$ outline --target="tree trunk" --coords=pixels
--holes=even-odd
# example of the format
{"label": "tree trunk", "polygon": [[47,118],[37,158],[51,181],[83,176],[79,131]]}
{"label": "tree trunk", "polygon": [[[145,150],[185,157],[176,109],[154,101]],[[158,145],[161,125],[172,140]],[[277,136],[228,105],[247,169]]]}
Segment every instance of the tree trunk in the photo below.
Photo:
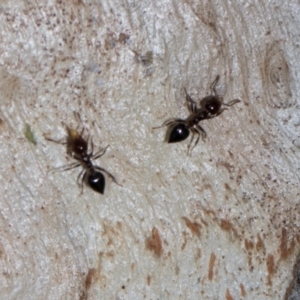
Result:
{"label": "tree trunk", "polygon": [[[299,299],[299,267],[296,263],[300,248],[299,174],[300,164],[299,111],[300,69],[299,50],[300,6],[298,1],[213,1],[121,1],[117,0],[89,1],[2,1],[0,6],[1,142],[1,227],[0,261],[2,265],[0,299],[261,299]],[[163,142],[169,126],[153,129],[170,118],[188,118],[185,89],[198,106],[201,99],[213,93],[209,88],[218,74],[220,78],[215,91],[227,103],[234,99],[242,100],[215,118],[204,120],[200,124],[207,134],[188,155],[187,149],[192,137],[178,143],[170,144]],[[93,154],[108,145],[105,155],[91,162],[113,174],[119,186],[107,175],[104,196],[85,185],[82,193],[76,181],[81,167],[65,171],[54,169],[77,162],[68,154],[65,143],[67,136],[66,128],[73,129],[89,142],[89,152],[93,144]],[[62,145],[49,141],[45,138],[61,141]],[[81,121],[73,116],[78,111]]]}

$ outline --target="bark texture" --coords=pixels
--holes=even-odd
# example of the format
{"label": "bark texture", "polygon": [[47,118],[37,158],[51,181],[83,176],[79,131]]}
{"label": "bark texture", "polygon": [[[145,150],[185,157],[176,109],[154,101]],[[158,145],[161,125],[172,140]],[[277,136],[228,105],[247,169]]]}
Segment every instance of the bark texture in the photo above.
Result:
{"label": "bark texture", "polygon": [[[297,299],[300,240],[299,193],[300,146],[299,127],[300,55],[299,50],[300,6],[298,1],[204,1],[200,0],[172,1],[75,0],[71,1],[1,1],[0,6],[0,139],[1,143],[0,252],[0,299],[225,299]],[[104,197],[85,186],[82,196],[75,180],[81,169],[53,173],[52,168],[73,162],[63,146],[45,140],[45,136],[58,140],[66,137],[65,125],[80,130],[73,111],[79,112],[85,129],[83,135],[93,140],[95,150],[110,144],[106,154],[94,163],[110,171],[122,186],[118,186],[108,179]],[[196,102],[210,93],[209,87],[218,74],[220,79],[217,89],[227,102],[238,97],[242,102],[231,107],[216,118],[201,123],[208,136],[195,147],[190,158],[187,154],[188,141],[170,145],[163,142],[167,128],[152,130],[171,117],[187,118],[184,87]]]}

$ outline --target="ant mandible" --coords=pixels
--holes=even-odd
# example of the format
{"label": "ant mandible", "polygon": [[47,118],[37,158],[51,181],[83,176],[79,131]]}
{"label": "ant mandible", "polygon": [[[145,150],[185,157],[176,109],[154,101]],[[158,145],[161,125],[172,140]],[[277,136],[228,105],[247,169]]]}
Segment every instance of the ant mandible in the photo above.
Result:
{"label": "ant mandible", "polygon": [[[83,184],[85,183],[91,188],[95,191],[99,193],[104,194],[105,186],[105,178],[103,172],[107,174],[115,183],[119,185],[114,176],[109,172],[103,168],[96,166],[92,163],[92,159],[94,160],[99,158],[104,155],[108,147],[108,146],[99,150],[97,153],[93,154],[93,141],[91,141],[91,150],[92,151],[88,152],[89,137],[85,140],[83,136],[84,126],[80,134],[77,130],[72,129],[65,125],[67,133],[67,137],[65,141],[59,141],[46,137],[46,140],[61,144],[66,145],[67,150],[67,154],[78,161],[58,169],[61,171],[65,171],[82,166],[82,169],[77,178],[77,183],[81,188],[81,194],[83,191]],[[74,112],[76,118],[82,123],[79,113]]]}
{"label": "ant mandible", "polygon": [[[225,110],[228,108],[222,108],[222,104],[229,107],[241,101],[239,99],[235,99],[227,103],[223,103],[223,98],[218,94],[216,90],[216,86],[219,80],[219,75],[217,75],[216,78],[210,87],[211,95],[207,96],[203,98],[199,101],[200,107],[196,105],[198,104],[189,96],[185,88],[187,106],[190,114],[186,119],[174,118],[170,119],[166,121],[160,126],[153,128],[155,129],[160,128],[165,126],[169,126],[169,130],[167,132],[167,139],[168,143],[173,143],[180,142],[188,138],[191,131],[192,137],[188,147],[188,153],[192,154],[191,153],[195,146],[198,144],[201,135],[204,139],[207,134],[203,128],[199,124],[200,121],[213,118],[218,116]],[[198,135],[193,147],[191,147],[195,134]]]}

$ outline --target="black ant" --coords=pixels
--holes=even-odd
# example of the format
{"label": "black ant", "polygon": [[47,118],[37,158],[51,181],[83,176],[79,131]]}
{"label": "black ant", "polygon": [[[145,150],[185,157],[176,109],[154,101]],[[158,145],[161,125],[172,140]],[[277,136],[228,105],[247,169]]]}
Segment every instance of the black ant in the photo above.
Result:
{"label": "black ant", "polygon": [[[84,182],[89,186],[95,191],[99,193],[104,194],[105,186],[105,178],[102,172],[106,173],[117,185],[118,183],[113,175],[105,169],[98,166],[93,165],[92,159],[97,159],[104,155],[108,147],[103,148],[95,154],[93,152],[93,143],[91,140],[91,150],[88,154],[88,143],[89,137],[86,139],[83,138],[84,127],[80,133],[76,130],[72,129],[65,125],[67,132],[67,137],[66,141],[59,141],[51,139],[46,137],[47,140],[57,143],[61,144],[66,145],[67,149],[67,154],[74,158],[77,161],[59,169],[61,171],[65,171],[82,166],[83,168],[79,174],[77,178],[77,182],[81,189],[81,194],[83,190],[83,184]],[[74,113],[77,118],[81,121],[79,113]]]}
{"label": "black ant", "polygon": [[[199,124],[200,121],[213,118],[221,114],[221,113],[228,108],[222,108],[222,105],[231,106],[241,101],[239,99],[235,99],[227,103],[223,103],[223,97],[219,96],[216,90],[216,86],[219,80],[219,75],[217,75],[213,83],[211,84],[210,89],[212,94],[203,98],[199,101],[200,107],[196,105],[198,104],[189,96],[185,88],[187,106],[190,114],[186,119],[174,118],[165,121],[162,125],[158,127],[154,127],[154,129],[160,128],[166,126],[170,126],[167,132],[167,139],[168,143],[173,143],[180,142],[188,138],[191,131],[192,137],[188,148],[190,153],[197,144],[201,135],[204,139],[207,134],[203,128]],[[191,148],[195,133],[198,135],[193,147]]]}

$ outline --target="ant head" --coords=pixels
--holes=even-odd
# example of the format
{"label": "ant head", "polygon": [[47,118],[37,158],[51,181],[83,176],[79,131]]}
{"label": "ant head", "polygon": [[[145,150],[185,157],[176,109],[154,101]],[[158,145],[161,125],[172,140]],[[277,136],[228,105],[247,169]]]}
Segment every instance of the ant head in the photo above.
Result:
{"label": "ant head", "polygon": [[214,96],[205,103],[205,108],[209,113],[213,115],[219,112],[220,109],[222,105],[223,97],[215,96]]}
{"label": "ant head", "polygon": [[72,141],[72,146],[74,153],[79,154],[83,154],[87,152],[87,150],[88,146],[86,141],[81,137],[79,137]]}
{"label": "ant head", "polygon": [[81,155],[87,152],[88,146],[88,145],[87,141],[83,138],[81,134],[79,134],[76,130],[68,128],[67,126],[67,131],[68,135],[67,140],[67,144],[70,152],[73,153],[80,155]]}
{"label": "ant head", "polygon": [[187,126],[183,123],[179,123],[172,127],[170,129],[167,133],[168,138],[167,139],[168,143],[173,143],[180,142],[184,140],[188,137],[190,132]]}

